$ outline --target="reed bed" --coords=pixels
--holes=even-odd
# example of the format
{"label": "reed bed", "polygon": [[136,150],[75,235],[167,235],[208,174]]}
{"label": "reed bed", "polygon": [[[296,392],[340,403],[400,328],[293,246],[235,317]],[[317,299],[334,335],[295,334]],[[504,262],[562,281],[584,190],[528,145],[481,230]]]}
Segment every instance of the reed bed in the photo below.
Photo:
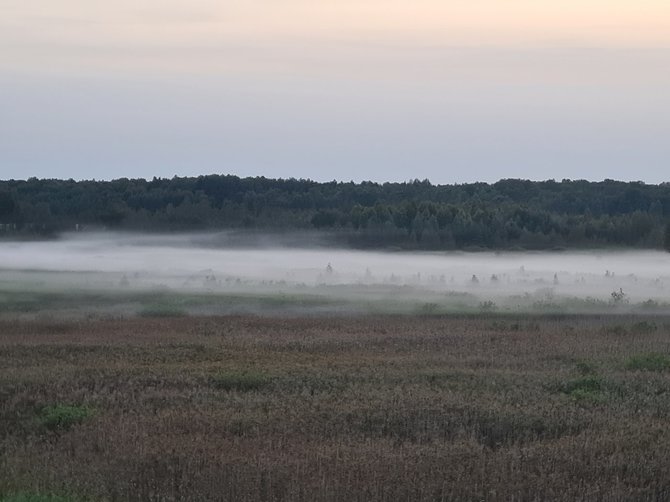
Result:
{"label": "reed bed", "polygon": [[2,320],[0,329],[0,500],[117,501],[397,501],[670,500],[670,364],[670,319],[660,317],[594,316],[486,316],[398,316],[346,318],[193,317],[92,320]]}

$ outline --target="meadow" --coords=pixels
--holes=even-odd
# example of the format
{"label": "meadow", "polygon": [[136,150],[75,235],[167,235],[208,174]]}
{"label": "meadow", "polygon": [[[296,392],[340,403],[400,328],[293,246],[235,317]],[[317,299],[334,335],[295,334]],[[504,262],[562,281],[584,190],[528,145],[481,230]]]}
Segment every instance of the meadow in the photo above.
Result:
{"label": "meadow", "polygon": [[94,316],[2,315],[0,321],[0,500],[4,502],[153,501],[264,501],[615,500],[667,500],[670,496],[670,427],[670,318],[662,315],[548,315],[484,313],[465,315],[225,315],[164,315],[148,312],[139,316]]}

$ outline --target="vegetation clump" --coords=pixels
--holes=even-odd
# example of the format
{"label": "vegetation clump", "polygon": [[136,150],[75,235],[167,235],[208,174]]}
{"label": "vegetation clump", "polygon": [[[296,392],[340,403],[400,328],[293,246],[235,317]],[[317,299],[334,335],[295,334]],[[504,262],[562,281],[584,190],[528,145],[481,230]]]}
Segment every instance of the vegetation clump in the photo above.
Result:
{"label": "vegetation clump", "polygon": [[[629,357],[655,351],[667,367],[669,317],[468,315],[458,316],[199,316],[172,319],[136,318],[106,320],[0,319],[0,376],[0,502],[60,502],[122,500],[184,501],[331,500],[557,500],[656,500],[668,500],[670,428],[663,426],[670,404],[666,373],[634,373],[624,369]],[[658,328],[646,336],[631,335],[636,321],[654,322]],[[618,324],[625,328],[625,336],[605,335],[604,328]],[[95,402],[95,416],[87,415]]]}
{"label": "vegetation clump", "polygon": [[495,312],[497,308],[496,303],[490,300],[486,300],[488,301],[484,301],[479,304],[479,310],[484,313]]}
{"label": "vegetation clump", "polygon": [[653,323],[648,321],[641,321],[632,325],[630,329],[632,333],[639,334],[648,334],[652,333],[657,330],[657,326]]}
{"label": "vegetation clump", "polygon": [[619,291],[613,291],[611,294],[611,304],[616,306],[621,305],[628,304],[629,300],[627,294],[620,287]]}
{"label": "vegetation clump", "polygon": [[561,392],[576,400],[590,400],[597,401],[601,399],[605,386],[601,377],[594,375],[589,375],[577,379],[571,380],[559,386]]}
{"label": "vegetation clump", "polygon": [[62,404],[58,404],[53,406],[47,406],[41,410],[39,421],[44,428],[51,430],[68,430],[87,419],[93,415],[93,410],[85,406],[74,406]]}
{"label": "vegetation clump", "polygon": [[670,356],[659,353],[650,353],[641,355],[634,356],[628,359],[626,363],[626,369],[636,371],[656,371],[658,372],[670,370]]}
{"label": "vegetation clump", "polygon": [[157,303],[158,304],[145,305],[137,314],[142,317],[162,317],[166,318],[175,317],[182,317],[187,316],[187,313],[182,309],[174,305]]}
{"label": "vegetation clump", "polygon": [[270,377],[263,373],[257,372],[243,372],[228,371],[218,373],[210,378],[210,384],[215,388],[220,390],[231,391],[246,392],[258,390],[268,385],[271,381]]}

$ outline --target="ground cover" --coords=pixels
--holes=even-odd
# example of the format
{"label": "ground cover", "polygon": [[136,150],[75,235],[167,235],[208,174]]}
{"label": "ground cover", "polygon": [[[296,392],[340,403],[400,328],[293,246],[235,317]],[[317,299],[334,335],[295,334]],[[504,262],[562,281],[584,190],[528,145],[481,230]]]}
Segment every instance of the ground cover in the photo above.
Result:
{"label": "ground cover", "polygon": [[670,319],[662,317],[594,316],[487,316],[253,317],[137,317],[125,319],[0,320],[0,500],[621,500],[658,500],[670,497],[670,430],[667,426],[670,409]]}

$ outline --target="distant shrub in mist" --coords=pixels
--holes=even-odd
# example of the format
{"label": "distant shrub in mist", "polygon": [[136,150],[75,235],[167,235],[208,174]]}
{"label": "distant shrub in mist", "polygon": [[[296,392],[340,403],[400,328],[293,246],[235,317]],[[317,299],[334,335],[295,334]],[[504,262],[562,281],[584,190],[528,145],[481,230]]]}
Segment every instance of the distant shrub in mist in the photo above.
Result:
{"label": "distant shrub in mist", "polygon": [[139,316],[144,317],[179,317],[188,316],[187,312],[180,308],[174,305],[164,304],[155,304],[151,305],[148,305],[142,308],[138,313]]}

